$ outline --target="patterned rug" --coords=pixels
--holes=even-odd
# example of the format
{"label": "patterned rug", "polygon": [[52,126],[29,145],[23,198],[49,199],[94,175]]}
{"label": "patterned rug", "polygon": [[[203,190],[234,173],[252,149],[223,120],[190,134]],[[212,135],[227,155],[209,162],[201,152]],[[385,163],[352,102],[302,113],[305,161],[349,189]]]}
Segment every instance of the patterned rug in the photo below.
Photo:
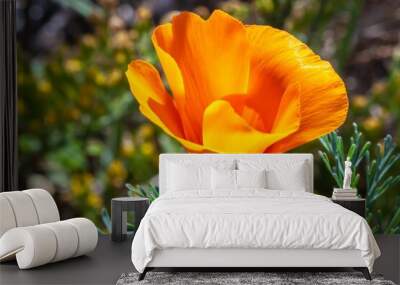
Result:
{"label": "patterned rug", "polygon": [[134,273],[122,274],[116,285],[153,284],[162,285],[166,284],[177,285],[195,284],[232,285],[260,284],[275,285],[319,284],[338,285],[356,285],[360,284],[377,285],[396,285],[392,281],[384,280],[381,276],[372,275],[373,281],[366,280],[361,273],[357,272],[148,272],[144,280],[138,281],[138,273]]}

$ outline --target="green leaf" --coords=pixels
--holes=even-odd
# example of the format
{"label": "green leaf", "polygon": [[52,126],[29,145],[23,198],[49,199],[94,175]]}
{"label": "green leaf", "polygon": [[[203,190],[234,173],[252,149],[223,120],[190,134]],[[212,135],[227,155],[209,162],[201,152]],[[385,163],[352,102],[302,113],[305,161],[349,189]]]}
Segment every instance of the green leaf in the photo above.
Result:
{"label": "green leaf", "polygon": [[400,224],[400,207],[399,207],[393,216],[391,220],[387,226],[385,230],[386,235],[387,234],[389,233],[393,233],[397,232]]}
{"label": "green leaf", "polygon": [[111,233],[112,229],[111,217],[110,216],[106,208],[102,208],[101,211],[101,217],[102,221],[108,232],[109,233]]}
{"label": "green leaf", "polygon": [[357,173],[356,175],[353,175],[351,185],[351,187],[356,188],[357,188],[358,182],[359,184],[360,174]]}
{"label": "green leaf", "polygon": [[180,144],[178,142],[167,135],[161,132],[158,138],[158,141],[160,145],[161,149],[163,153],[182,153],[185,151],[184,150]]}
{"label": "green leaf", "polygon": [[365,143],[360,152],[358,156],[358,158],[355,163],[355,167],[359,167],[358,166],[365,156],[371,145],[371,141],[370,143],[369,141]]}
{"label": "green leaf", "polygon": [[354,143],[352,144],[351,145],[348,152],[347,157],[351,160],[352,160],[356,149],[356,145]]}
{"label": "green leaf", "polygon": [[327,135],[323,137],[319,139],[319,140],[321,144],[327,152],[332,152],[332,149],[330,145],[329,139],[329,135]]}
{"label": "green leaf", "polygon": [[99,13],[104,14],[102,9],[97,5],[89,0],[67,0],[69,1],[61,0],[54,0],[58,3],[63,6],[70,8],[74,10],[80,14],[85,17],[88,17],[92,15],[96,12]]}

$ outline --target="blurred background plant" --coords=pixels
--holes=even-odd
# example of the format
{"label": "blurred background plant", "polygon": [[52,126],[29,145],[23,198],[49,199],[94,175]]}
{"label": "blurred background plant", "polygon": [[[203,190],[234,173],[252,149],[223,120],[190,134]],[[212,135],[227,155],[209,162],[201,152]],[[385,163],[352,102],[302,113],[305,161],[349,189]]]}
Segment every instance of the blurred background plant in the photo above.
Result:
{"label": "blurred background plant", "polygon": [[[353,135],[349,138],[347,155],[345,155],[345,148],[343,138],[336,131],[321,138],[320,141],[325,151],[319,151],[319,155],[325,166],[331,175],[335,182],[335,186],[339,188],[343,188],[344,167],[344,163],[347,158],[352,162],[352,176],[351,187],[357,188],[360,181],[365,191],[366,202],[367,220],[375,233],[400,234],[400,195],[397,194],[393,207],[389,207],[383,200],[388,193],[388,190],[396,191],[396,186],[400,187],[400,174],[396,170],[400,161],[400,153],[396,152],[396,147],[390,134],[383,139],[383,144],[379,143],[375,145],[374,159],[372,159],[370,150],[371,144],[369,141],[364,143],[363,138],[363,134],[360,132],[356,123],[353,123]],[[364,169],[360,169],[363,162],[364,164]]]}
{"label": "blurred background plant", "polygon": [[[131,1],[127,0],[85,0],[75,1],[53,0],[17,0],[19,149],[20,188],[41,187],[53,192],[64,218],[80,215],[92,218],[103,231],[107,230],[103,222],[112,197],[126,195],[156,195],[156,189],[141,186],[125,188],[124,184],[138,185],[156,182],[158,156],[160,152],[182,152],[178,144],[152,125],[139,113],[135,100],[131,97],[124,73],[131,59],[140,58],[159,64],[149,38],[154,25],[168,21],[180,10],[191,10],[206,18],[214,9],[220,8],[247,23],[268,24],[291,32],[332,63],[346,82],[350,99],[349,118],[339,133],[345,142],[352,135],[352,122],[357,122],[366,139],[373,144],[380,142],[386,134],[391,134],[398,145],[400,137],[400,72],[399,23],[400,2],[395,0],[339,0],[335,1],[313,0],[255,0],[251,1],[165,0]],[[391,188],[372,206],[385,222],[389,221],[400,195],[399,188]],[[315,174],[316,193],[330,196],[335,180],[324,167],[324,161],[316,159]],[[320,146],[317,140],[294,151],[317,153]],[[362,175],[358,187],[364,196],[367,190]],[[393,173],[400,173],[398,164],[392,169]],[[386,226],[373,228],[381,232]],[[332,135],[331,140],[336,140],[338,136]]]}
{"label": "blurred background plant", "polygon": [[[362,134],[358,129],[358,125],[354,122],[353,126],[354,132],[350,139],[350,144],[346,156],[343,138],[335,131],[319,139],[326,152],[319,151],[319,156],[330,173],[335,182],[335,186],[338,188],[343,188],[344,172],[344,165],[346,160],[350,160],[352,164],[351,168],[352,170],[352,174],[351,187],[357,188],[360,177],[358,171],[358,167],[365,156],[368,152],[371,143],[367,142],[363,145],[361,140]],[[333,159],[333,163],[329,162],[331,157]]]}

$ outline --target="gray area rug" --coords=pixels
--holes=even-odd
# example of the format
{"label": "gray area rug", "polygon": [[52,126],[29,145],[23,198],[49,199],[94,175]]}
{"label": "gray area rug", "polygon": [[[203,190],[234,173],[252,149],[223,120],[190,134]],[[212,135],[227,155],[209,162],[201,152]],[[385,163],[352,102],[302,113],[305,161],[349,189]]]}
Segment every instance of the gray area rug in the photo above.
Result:
{"label": "gray area rug", "polygon": [[354,284],[395,285],[395,283],[384,279],[380,276],[372,275],[373,281],[366,280],[361,273],[357,272],[267,272],[148,272],[144,280],[138,282],[138,273],[134,273],[122,274],[116,285],[151,284],[155,284],[159,285],[168,284],[174,285],[197,284],[230,285],[241,284],[280,284],[285,285],[310,284],[347,285]]}

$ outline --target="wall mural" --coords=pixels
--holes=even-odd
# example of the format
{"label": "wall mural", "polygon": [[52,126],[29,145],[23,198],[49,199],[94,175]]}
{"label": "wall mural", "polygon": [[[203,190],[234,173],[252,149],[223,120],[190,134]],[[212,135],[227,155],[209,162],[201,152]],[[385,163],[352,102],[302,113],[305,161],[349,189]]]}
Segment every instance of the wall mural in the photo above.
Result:
{"label": "wall mural", "polygon": [[357,188],[360,196],[367,198],[367,219],[374,233],[400,233],[400,123],[400,64],[398,6],[397,1],[329,1],[307,0],[285,1],[173,1],[152,1],[82,0],[78,1],[17,1],[18,89],[19,184],[21,189],[44,188],[51,192],[59,207],[62,218],[81,216],[91,218],[102,233],[110,230],[110,199],[119,195],[148,196],[152,202],[159,194],[157,184],[158,154],[169,152],[263,153],[302,152],[314,154],[315,193],[331,197],[333,187],[340,187],[344,176],[344,160],[350,159],[352,175],[350,185]]}

